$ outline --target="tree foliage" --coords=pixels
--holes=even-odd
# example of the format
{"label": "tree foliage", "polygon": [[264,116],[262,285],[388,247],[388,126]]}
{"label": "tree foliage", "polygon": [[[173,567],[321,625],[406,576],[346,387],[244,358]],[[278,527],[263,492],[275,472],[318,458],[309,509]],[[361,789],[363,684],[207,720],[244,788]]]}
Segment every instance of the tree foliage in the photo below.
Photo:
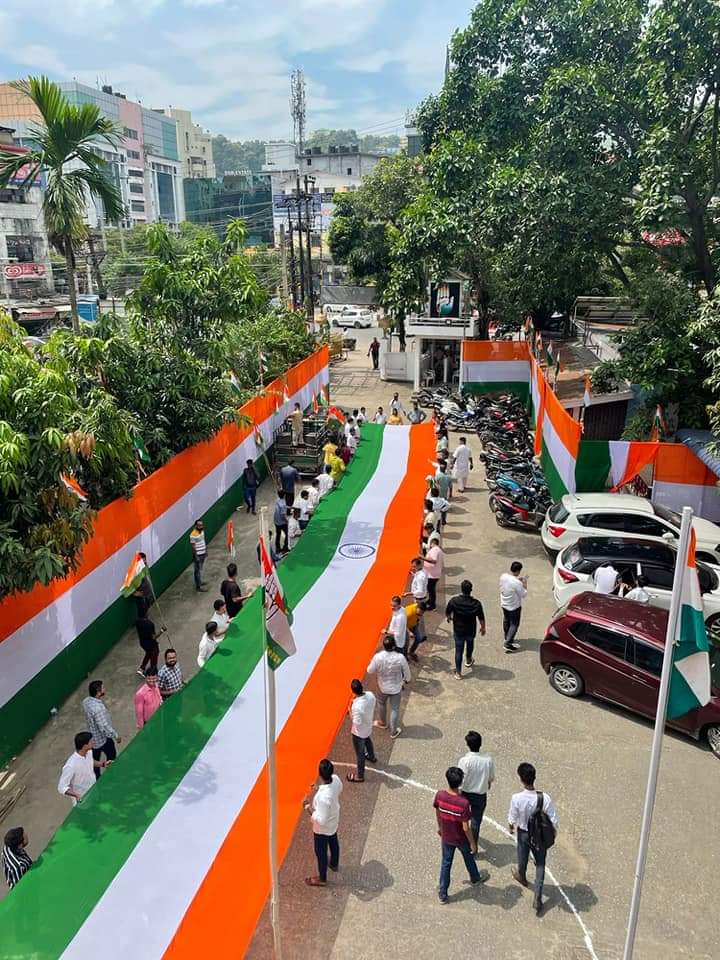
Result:
{"label": "tree foliage", "polygon": [[[199,231],[192,237],[173,237],[164,226],[154,225],[145,231],[149,257],[134,294],[129,298],[127,319],[105,314],[96,325],[83,324],[80,336],[60,328],[34,353],[23,345],[23,331],[7,319],[0,326],[0,595],[60,577],[78,564],[82,545],[91,533],[94,511],[118,496],[128,495],[141,472],[150,472],[184,449],[210,437],[229,421],[243,422],[238,407],[257,391],[260,381],[258,354],[260,348],[269,360],[268,377],[275,377],[315,348],[301,318],[272,311],[243,248],[244,228],[241,221],[232,221],[222,242],[213,232]],[[87,494],[87,506],[66,491],[61,474],[72,476]],[[144,463],[137,458],[138,448],[148,453]]]}
{"label": "tree foliage", "polygon": [[260,140],[232,141],[221,134],[212,138],[213,160],[215,164],[217,177],[221,177],[227,173],[248,169],[254,173],[259,173],[265,161],[264,142]]}

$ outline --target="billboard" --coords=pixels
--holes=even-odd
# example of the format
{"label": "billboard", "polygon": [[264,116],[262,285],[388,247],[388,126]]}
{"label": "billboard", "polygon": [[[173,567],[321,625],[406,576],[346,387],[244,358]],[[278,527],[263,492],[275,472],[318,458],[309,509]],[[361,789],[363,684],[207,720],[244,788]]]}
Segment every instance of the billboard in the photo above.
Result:
{"label": "billboard", "polygon": [[452,280],[444,280],[430,283],[430,317],[448,321],[460,318],[462,305],[461,301],[462,291],[462,285],[460,281]]}
{"label": "billboard", "polygon": [[24,262],[9,264],[4,266],[3,271],[5,279],[10,280],[16,280],[39,279],[47,277],[47,265],[43,263]]}

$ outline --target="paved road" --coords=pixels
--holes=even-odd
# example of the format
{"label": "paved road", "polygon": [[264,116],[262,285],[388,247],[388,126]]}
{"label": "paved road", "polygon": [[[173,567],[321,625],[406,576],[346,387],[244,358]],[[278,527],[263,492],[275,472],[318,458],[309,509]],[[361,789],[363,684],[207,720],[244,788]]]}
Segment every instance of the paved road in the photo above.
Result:
{"label": "paved road", "polygon": [[[553,692],[539,666],[537,649],[554,606],[550,591],[551,569],[535,536],[499,529],[488,510],[479,476],[468,496],[456,500],[446,536],[449,567],[445,590],[451,595],[466,574],[474,581],[477,595],[485,602],[490,631],[477,652],[473,674],[460,682],[453,679],[450,640],[445,625],[435,616],[434,642],[427,646],[404,707],[403,734],[396,742],[377,736],[378,768],[363,785],[345,785],[341,820],[342,870],[326,889],[308,889],[302,879],[314,871],[310,825],[303,815],[281,873],[283,930],[286,957],[308,960],[368,960],[387,955],[399,960],[462,954],[497,960],[579,960],[593,956],[605,960],[621,957],[651,737],[650,723],[589,699],[570,701]],[[666,739],[637,948],[636,960],[709,960],[720,955],[720,936],[715,919],[714,877],[719,866],[713,812],[720,767],[707,749],[673,734]],[[440,906],[435,895],[440,856],[431,802],[446,767],[463,752],[463,737],[469,727],[480,730],[497,761],[498,779],[489,800],[488,815],[498,826],[485,822],[480,847],[491,879],[481,888],[469,887],[460,862],[454,866],[450,905]],[[515,848],[503,831],[518,762],[528,759],[537,764],[540,786],[553,794],[562,826],[548,863],[568,899],[550,884],[546,914],[538,920],[531,911],[531,891],[521,890],[510,878]],[[511,656],[502,651],[497,604],[497,577],[516,558],[526,561],[531,593],[520,634],[523,650]],[[266,912],[248,956],[260,960],[271,956],[268,917]],[[331,751],[332,759],[350,764],[352,751],[346,722]]]}

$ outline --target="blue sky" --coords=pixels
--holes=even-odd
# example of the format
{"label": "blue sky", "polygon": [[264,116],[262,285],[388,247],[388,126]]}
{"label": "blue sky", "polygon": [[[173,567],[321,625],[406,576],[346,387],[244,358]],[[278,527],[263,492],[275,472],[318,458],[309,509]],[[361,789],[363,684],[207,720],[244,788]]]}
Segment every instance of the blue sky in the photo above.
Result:
{"label": "blue sky", "polygon": [[192,109],[196,121],[215,132],[234,138],[287,137],[291,131],[289,115],[289,74],[294,67],[302,65],[307,79],[308,127],[352,127],[365,132],[401,132],[405,111],[442,84],[446,43],[454,30],[467,24],[473,3],[468,0],[248,0],[35,0],[27,4],[10,4],[0,11],[0,77],[7,80],[42,72],[55,79],[77,79],[90,84],[107,83],[149,107],[172,106]]}

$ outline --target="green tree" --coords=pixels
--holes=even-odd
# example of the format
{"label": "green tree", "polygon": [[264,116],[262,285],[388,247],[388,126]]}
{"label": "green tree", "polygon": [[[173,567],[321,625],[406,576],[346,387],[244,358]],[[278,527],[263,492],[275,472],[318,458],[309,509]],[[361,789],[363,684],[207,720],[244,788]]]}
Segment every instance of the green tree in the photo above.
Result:
{"label": "green tree", "polygon": [[259,173],[265,160],[264,140],[232,141],[221,134],[212,138],[213,159],[216,167],[217,176],[221,177],[227,173],[248,169],[254,173]]}
{"label": "green tree", "polygon": [[87,194],[101,201],[107,218],[114,223],[125,215],[118,189],[106,174],[107,164],[94,149],[99,141],[115,149],[120,141],[121,131],[92,104],[73,105],[66,98],[58,85],[43,77],[31,77],[12,85],[21,93],[30,98],[41,114],[42,122],[29,124],[27,135],[35,144],[30,153],[20,155],[0,150],[0,187],[5,186],[27,164],[28,172],[25,183],[30,183],[42,172],[47,179],[43,194],[43,215],[50,239],[65,256],[67,281],[74,333],[80,332],[76,293],[73,244],[86,237],[85,206]]}

